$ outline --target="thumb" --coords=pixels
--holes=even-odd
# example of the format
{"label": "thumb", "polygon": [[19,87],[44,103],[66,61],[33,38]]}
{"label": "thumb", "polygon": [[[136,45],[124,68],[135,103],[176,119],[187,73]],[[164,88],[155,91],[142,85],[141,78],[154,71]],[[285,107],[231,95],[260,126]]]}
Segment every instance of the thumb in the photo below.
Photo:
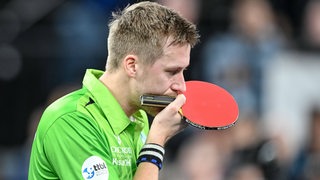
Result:
{"label": "thumb", "polygon": [[179,94],[175,99],[174,101],[169,104],[166,108],[172,109],[173,111],[178,112],[185,103],[186,102],[186,98],[184,94]]}

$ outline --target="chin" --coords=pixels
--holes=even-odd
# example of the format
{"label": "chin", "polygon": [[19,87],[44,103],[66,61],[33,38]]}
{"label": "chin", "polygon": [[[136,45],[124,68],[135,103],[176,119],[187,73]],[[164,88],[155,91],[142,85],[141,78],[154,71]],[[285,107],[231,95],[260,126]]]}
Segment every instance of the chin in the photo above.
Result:
{"label": "chin", "polygon": [[142,107],[142,109],[148,113],[150,115],[154,117],[155,116],[164,108],[156,107]]}

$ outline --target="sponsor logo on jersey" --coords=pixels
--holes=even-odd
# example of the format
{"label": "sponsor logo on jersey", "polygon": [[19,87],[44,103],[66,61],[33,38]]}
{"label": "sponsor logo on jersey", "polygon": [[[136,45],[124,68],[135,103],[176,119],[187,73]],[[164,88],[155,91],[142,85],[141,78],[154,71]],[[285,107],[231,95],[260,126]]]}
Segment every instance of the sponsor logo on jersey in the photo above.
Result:
{"label": "sponsor logo on jersey", "polygon": [[113,155],[112,163],[113,165],[122,166],[131,166],[131,160],[133,153],[133,151],[131,147],[127,147],[111,146],[111,151]]}
{"label": "sponsor logo on jersey", "polygon": [[87,180],[107,180],[109,177],[109,172],[106,164],[104,160],[101,158],[97,156],[91,156],[85,160],[82,166],[82,174],[84,179]]}
{"label": "sponsor logo on jersey", "polygon": [[121,166],[131,166],[131,159],[121,159],[113,158],[112,164],[114,165]]}
{"label": "sponsor logo on jersey", "polygon": [[132,150],[131,147],[123,147],[111,146],[111,149],[112,153],[121,154],[132,154]]}

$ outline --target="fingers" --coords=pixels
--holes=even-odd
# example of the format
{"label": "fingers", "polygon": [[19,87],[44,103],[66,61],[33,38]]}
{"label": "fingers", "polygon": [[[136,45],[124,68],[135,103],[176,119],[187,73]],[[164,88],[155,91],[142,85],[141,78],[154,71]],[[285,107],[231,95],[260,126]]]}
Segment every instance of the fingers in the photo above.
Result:
{"label": "fingers", "polygon": [[[167,106],[168,109],[172,109],[172,111],[176,112],[174,113],[179,113],[179,112],[181,108],[185,103],[186,102],[186,98],[183,94],[179,94],[174,101]],[[181,115],[181,112],[180,113]]]}
{"label": "fingers", "polygon": [[182,94],[180,94],[176,97],[175,102],[174,100],[171,104],[170,103],[168,108],[172,110],[173,116],[179,116],[181,121],[184,121],[184,118],[183,113],[181,107],[185,104],[186,100],[186,97]]}
{"label": "fingers", "polygon": [[186,97],[182,94],[181,94],[176,97],[176,99],[172,102],[165,108],[159,113],[157,114],[153,120],[149,133],[148,137],[148,141],[153,142],[164,144],[172,137],[179,132],[183,130],[187,126],[186,122],[179,112],[179,111],[186,101]]}

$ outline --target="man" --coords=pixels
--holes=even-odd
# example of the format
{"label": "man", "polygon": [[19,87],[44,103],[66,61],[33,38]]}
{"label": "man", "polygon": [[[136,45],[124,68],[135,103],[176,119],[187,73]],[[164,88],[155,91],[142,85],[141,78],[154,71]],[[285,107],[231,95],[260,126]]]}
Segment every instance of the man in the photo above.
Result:
{"label": "man", "polygon": [[[87,70],[83,82],[83,88],[59,99],[46,109],[39,123],[33,144],[31,155],[29,173],[29,179],[148,179],[157,179],[162,165],[165,143],[172,137],[187,126],[178,111],[187,99],[181,93],[186,90],[183,72],[189,64],[190,49],[198,40],[198,35],[194,25],[181,17],[175,12],[156,3],[148,2],[141,2],[127,7],[121,12],[113,15],[113,19],[109,25],[108,48],[109,53],[105,72],[94,70]],[[154,94],[175,96],[176,100],[163,109],[141,106],[139,99],[142,94]],[[149,130],[148,119],[146,113],[155,116]]]}

